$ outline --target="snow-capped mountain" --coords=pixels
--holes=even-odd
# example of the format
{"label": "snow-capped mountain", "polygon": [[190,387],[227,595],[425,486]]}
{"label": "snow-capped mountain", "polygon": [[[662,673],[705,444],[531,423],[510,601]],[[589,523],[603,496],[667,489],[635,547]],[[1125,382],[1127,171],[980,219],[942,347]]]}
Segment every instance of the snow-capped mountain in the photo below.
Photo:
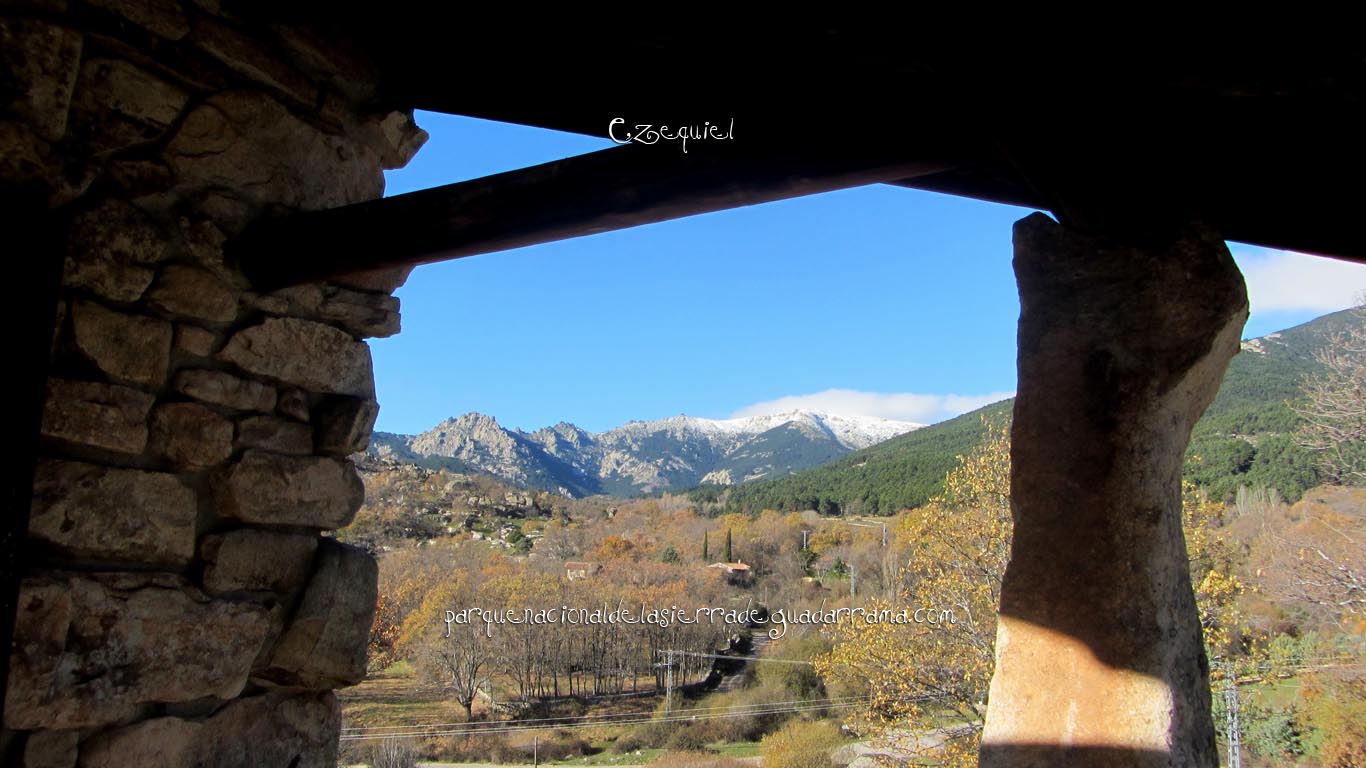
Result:
{"label": "snow-capped mountain", "polygon": [[634,421],[605,432],[591,433],[564,422],[529,433],[500,427],[494,418],[476,412],[443,421],[427,432],[413,436],[376,433],[369,449],[372,454],[417,463],[446,465],[462,470],[483,472],[515,484],[577,496],[605,493],[622,495],[688,488],[703,482],[730,484],[786,474],[823,463],[923,426],[909,422],[799,410],[779,414],[719,420],[681,415],[653,421]]}

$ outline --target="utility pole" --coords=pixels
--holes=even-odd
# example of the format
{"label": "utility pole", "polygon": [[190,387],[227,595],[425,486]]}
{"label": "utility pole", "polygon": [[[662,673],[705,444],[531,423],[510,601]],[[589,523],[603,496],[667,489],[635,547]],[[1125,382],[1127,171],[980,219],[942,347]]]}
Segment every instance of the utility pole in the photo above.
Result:
{"label": "utility pole", "polygon": [[802,551],[807,550],[808,546],[808,537],[809,531],[806,530],[802,530]]}
{"label": "utility pole", "polygon": [[1232,663],[1226,661],[1220,662],[1225,674],[1224,694],[1227,713],[1228,763],[1229,768],[1241,768],[1240,754],[1241,742],[1239,705],[1236,678]]}
{"label": "utility pole", "polygon": [[885,548],[887,545],[887,526],[885,522],[882,525],[882,529],[881,546]]}
{"label": "utility pole", "polygon": [[1226,664],[1226,671],[1227,677],[1225,692],[1228,712],[1229,768],[1241,768],[1240,753],[1241,744],[1239,703],[1236,682],[1231,665]]}
{"label": "utility pole", "polygon": [[674,679],[674,674],[673,670],[674,664],[674,655],[676,651],[673,649],[658,650],[657,652],[665,655],[666,660],[663,665],[666,671],[665,677],[666,697],[666,714],[672,710]]}
{"label": "utility pole", "polygon": [[534,734],[533,739],[533,766],[539,766],[539,734]]}
{"label": "utility pole", "polygon": [[852,566],[850,568],[850,594],[851,598],[855,597],[857,574],[856,567]]}
{"label": "utility pole", "polygon": [[674,649],[669,649],[666,664],[666,712],[672,712],[674,680]]}

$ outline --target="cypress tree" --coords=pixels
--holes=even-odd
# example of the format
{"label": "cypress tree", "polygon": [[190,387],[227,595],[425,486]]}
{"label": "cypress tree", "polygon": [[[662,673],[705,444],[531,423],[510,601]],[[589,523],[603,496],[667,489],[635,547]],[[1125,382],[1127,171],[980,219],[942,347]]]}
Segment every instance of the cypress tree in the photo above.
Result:
{"label": "cypress tree", "polygon": [[704,561],[709,559],[708,531],[704,531],[704,538],[702,544],[701,556]]}
{"label": "cypress tree", "polygon": [[724,550],[724,561],[728,563],[733,562],[732,541],[732,533],[730,529],[727,529]]}

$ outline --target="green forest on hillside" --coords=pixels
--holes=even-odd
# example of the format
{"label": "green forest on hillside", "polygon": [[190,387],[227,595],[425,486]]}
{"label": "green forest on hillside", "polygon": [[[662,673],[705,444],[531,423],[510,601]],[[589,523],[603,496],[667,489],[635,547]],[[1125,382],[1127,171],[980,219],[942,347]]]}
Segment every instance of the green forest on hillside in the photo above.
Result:
{"label": "green forest on hillside", "polygon": [[[1231,500],[1240,487],[1274,489],[1281,498],[1293,502],[1321,481],[1312,455],[1295,443],[1293,434],[1302,421],[1290,405],[1303,401],[1301,387],[1304,377],[1320,367],[1314,356],[1332,335],[1362,321],[1345,310],[1251,342],[1232,361],[1216,398],[1193,431],[1184,474],[1216,499]],[[695,502],[715,504],[718,511],[756,513],[766,508],[781,511],[814,509],[826,514],[886,515],[924,504],[941,491],[944,477],[956,459],[980,442],[984,433],[983,417],[1009,416],[1013,398],[916,431],[849,455],[831,463],[782,477],[730,487],[704,486],[690,493]]]}

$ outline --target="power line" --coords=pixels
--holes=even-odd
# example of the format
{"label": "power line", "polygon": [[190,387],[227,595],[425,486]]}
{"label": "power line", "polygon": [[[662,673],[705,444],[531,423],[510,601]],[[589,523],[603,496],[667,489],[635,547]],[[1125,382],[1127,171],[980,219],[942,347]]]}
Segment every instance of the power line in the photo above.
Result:
{"label": "power line", "polygon": [[[551,717],[529,719],[507,722],[516,724],[545,723],[555,724],[570,721],[592,722],[588,724],[611,724],[614,720],[634,718],[645,716],[640,713],[610,713],[599,715],[584,715],[573,718]],[[401,726],[379,726],[342,728],[343,733],[359,731],[442,728],[468,726],[467,722],[437,723]],[[756,708],[779,707],[811,704],[812,700],[804,699],[791,700],[748,705],[744,708]],[[707,707],[699,707],[680,711],[687,714],[727,711],[736,709],[736,705],[715,705]],[[835,704],[864,701],[867,697],[859,696],[846,696],[820,700],[816,703],[829,702]]]}
{"label": "power line", "polygon": [[701,715],[694,715],[688,710],[682,710],[672,715],[657,718],[649,716],[611,721],[579,722],[527,726],[517,725],[486,727],[473,727],[407,732],[367,733],[362,735],[344,734],[339,739],[343,741],[356,741],[395,738],[425,738],[429,737],[519,733],[597,727],[606,724],[624,726],[654,723],[687,722],[773,714],[785,714],[812,711],[849,708],[860,704],[865,700],[861,697],[856,701],[834,704],[813,702],[806,705],[781,708],[769,708],[739,709],[734,711]]}

